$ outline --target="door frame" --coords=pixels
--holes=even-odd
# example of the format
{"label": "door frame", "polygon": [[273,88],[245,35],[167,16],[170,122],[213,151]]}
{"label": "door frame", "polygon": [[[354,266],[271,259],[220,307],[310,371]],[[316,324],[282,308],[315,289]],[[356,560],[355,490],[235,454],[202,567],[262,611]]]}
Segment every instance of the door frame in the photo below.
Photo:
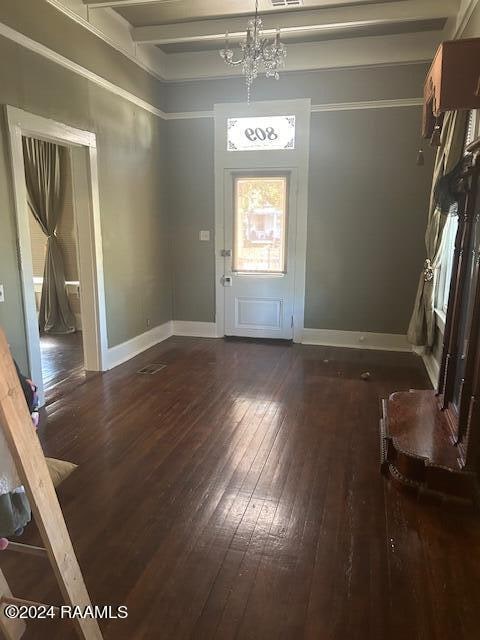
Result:
{"label": "door frame", "polygon": [[[292,314],[294,309],[296,237],[298,184],[298,172],[297,167],[283,167],[273,167],[268,170],[254,168],[242,171],[227,169],[224,176],[224,189],[225,199],[224,203],[225,241],[226,244],[229,226],[227,219],[231,216],[231,233],[234,245],[235,215],[235,197],[234,182],[236,177],[254,177],[283,176],[287,178],[287,197],[286,201],[287,223],[285,230],[286,238],[285,248],[286,252],[286,265],[292,277],[289,283],[289,290],[288,301],[292,306]],[[261,273],[253,274],[256,281],[262,280],[279,281],[285,283],[284,279],[287,273],[276,274]],[[284,335],[280,337],[274,335],[276,331],[266,327],[264,329],[273,333],[268,339],[278,339],[293,340],[294,334],[294,326],[290,324],[290,312],[282,318],[289,323],[291,337]],[[226,257],[224,266],[226,273],[230,272],[228,268],[230,261],[233,275],[233,261],[235,250],[233,244],[231,257]],[[259,329],[246,329],[243,337],[258,337]],[[225,309],[225,335],[227,335],[227,305]],[[226,306],[227,304],[228,294],[223,286]],[[228,332],[229,336],[236,334]]]}
{"label": "door frame", "polygon": [[[310,99],[266,101],[248,104],[244,103],[214,104],[215,132],[215,313],[216,337],[223,337],[225,333],[225,288],[222,281],[224,273],[224,257],[220,254],[224,248],[225,182],[227,172],[241,171],[282,171],[295,170],[297,174],[295,258],[294,267],[294,290],[293,311],[294,321],[293,342],[302,342],[304,326],[306,261],[308,202],[308,183],[311,105]],[[270,115],[296,115],[296,140],[295,149],[278,151],[227,151],[226,134],[227,117],[267,116]]]}
{"label": "door frame", "polygon": [[72,178],[74,211],[78,253],[84,360],[85,369],[92,371],[105,371],[108,367],[108,346],[103,265],[103,255],[100,216],[96,135],[91,132],[79,129],[6,105],[6,114],[10,143],[10,150],[20,269],[29,373],[38,386],[40,406],[44,404],[44,393],[41,362],[40,340],[33,279],[32,256],[22,140],[22,136],[30,136],[67,146],[70,151]]}

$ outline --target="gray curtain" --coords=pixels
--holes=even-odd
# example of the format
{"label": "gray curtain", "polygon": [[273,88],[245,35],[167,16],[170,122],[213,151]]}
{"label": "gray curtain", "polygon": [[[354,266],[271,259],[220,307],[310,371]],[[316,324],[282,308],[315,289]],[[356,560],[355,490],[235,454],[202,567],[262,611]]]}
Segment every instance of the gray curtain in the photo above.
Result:
{"label": "gray curtain", "polygon": [[75,331],[75,318],[70,308],[66,291],[64,265],[60,246],[56,234],[63,203],[64,174],[66,163],[66,150],[59,145],[32,138],[23,138],[23,145],[28,203],[33,214],[47,238],[46,254],[39,317],[39,325],[42,332],[57,334],[67,334]]}
{"label": "gray curtain", "polygon": [[444,233],[447,216],[441,212],[435,202],[434,190],[439,178],[448,173],[457,165],[462,155],[465,135],[466,117],[466,112],[451,111],[446,113],[443,124],[435,162],[428,220],[425,237],[426,253],[424,268],[421,273],[414,308],[407,334],[409,342],[414,345],[429,348],[433,346],[435,338],[435,316],[434,312],[435,298],[435,275],[440,266],[444,248],[445,235]]}

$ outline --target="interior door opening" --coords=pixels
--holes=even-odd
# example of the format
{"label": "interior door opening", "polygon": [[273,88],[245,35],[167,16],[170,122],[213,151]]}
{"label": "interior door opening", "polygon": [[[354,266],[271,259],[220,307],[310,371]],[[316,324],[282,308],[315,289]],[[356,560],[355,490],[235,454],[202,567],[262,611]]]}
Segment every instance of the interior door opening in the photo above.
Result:
{"label": "interior door opening", "polygon": [[[63,395],[66,389],[58,386],[59,382],[72,388],[90,371],[105,371],[108,367],[108,348],[99,199],[96,135],[10,106],[6,106],[13,184],[26,345],[27,367],[25,371],[37,385],[40,406],[45,405],[44,374],[42,367],[42,351],[46,360],[57,351],[57,361],[49,366],[54,369],[55,391]],[[44,303],[54,310],[54,292],[64,292],[56,296],[60,303],[53,314],[43,312],[48,340],[41,346],[39,320],[42,311],[37,302],[46,279],[35,272],[32,239],[34,224],[31,219],[31,208],[36,210],[36,219],[50,247],[46,263],[50,271],[48,295]],[[70,220],[66,223],[67,233],[60,223],[61,213],[59,189],[61,180],[58,172],[60,149],[64,151],[68,163],[66,174],[72,185],[62,185],[69,195]],[[70,268],[77,271],[69,279],[52,253],[58,251],[59,234],[70,237]],[[61,344],[61,340],[68,340],[69,333],[76,337],[68,344]]]}
{"label": "interior door opening", "polygon": [[[58,214],[55,222],[44,220],[42,214],[27,196],[28,214],[32,263],[33,283],[39,332],[42,378],[46,406],[77,386],[85,377],[79,266],[78,259],[78,237],[76,224],[70,148],[57,145],[58,159]],[[47,267],[47,249],[49,241],[49,233],[55,236],[57,259],[61,262],[55,266],[64,284],[61,291],[63,304],[67,315],[67,323],[61,318],[56,322],[56,312],[52,307],[52,290],[56,292]],[[35,138],[23,138],[24,154],[31,150],[41,152],[47,143]],[[27,188],[27,195],[35,176],[28,173],[30,169],[33,174],[36,168],[30,166],[24,158]]]}

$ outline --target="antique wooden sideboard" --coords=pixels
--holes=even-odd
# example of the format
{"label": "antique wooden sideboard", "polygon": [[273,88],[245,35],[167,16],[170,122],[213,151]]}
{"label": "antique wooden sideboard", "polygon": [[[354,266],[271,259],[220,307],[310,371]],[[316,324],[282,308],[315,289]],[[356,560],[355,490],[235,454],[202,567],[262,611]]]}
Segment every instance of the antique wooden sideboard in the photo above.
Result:
{"label": "antique wooden sideboard", "polygon": [[[381,469],[396,483],[422,497],[441,500],[453,500],[480,506],[479,480],[480,476],[480,137],[466,147],[464,156],[452,179],[451,190],[456,194],[458,222],[438,384],[437,390],[414,390],[394,393],[383,402],[383,415],[380,425],[381,449]],[[433,132],[431,113],[441,127],[441,114],[447,110],[469,110],[480,107],[480,39],[445,43],[439,50],[427,78],[425,90],[424,135],[431,136]],[[463,84],[457,87],[461,75]],[[478,54],[471,57],[472,50]]]}
{"label": "antique wooden sideboard", "polygon": [[459,217],[439,379],[438,390],[415,390],[395,393],[383,402],[383,416],[381,423],[382,469],[402,486],[433,498],[454,498],[474,503],[478,500],[478,477],[480,473],[480,276],[480,139],[471,145],[463,159],[461,171],[455,186],[459,196],[458,213]]}

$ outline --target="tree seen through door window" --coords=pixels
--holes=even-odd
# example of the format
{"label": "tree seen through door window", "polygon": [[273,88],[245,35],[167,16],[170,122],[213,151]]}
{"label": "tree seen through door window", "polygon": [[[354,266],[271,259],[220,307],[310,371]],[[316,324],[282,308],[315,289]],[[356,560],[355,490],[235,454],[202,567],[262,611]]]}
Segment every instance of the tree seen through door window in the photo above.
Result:
{"label": "tree seen through door window", "polygon": [[285,273],[286,261],[287,198],[288,184],[287,176],[277,176],[247,177],[235,177],[234,202],[234,235],[233,270],[242,272]]}

